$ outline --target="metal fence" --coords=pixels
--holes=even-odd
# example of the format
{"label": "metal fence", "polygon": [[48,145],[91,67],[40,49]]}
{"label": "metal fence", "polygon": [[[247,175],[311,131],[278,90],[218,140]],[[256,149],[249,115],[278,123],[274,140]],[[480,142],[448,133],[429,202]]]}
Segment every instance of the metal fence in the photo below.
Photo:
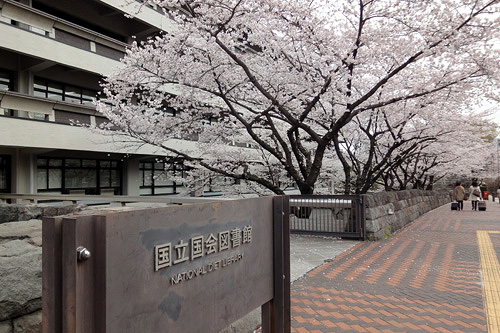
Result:
{"label": "metal fence", "polygon": [[365,236],[365,207],[362,195],[334,195],[330,196],[314,195],[292,195],[290,198],[290,231],[293,233],[318,234],[342,237],[343,238],[355,238],[364,240]]}

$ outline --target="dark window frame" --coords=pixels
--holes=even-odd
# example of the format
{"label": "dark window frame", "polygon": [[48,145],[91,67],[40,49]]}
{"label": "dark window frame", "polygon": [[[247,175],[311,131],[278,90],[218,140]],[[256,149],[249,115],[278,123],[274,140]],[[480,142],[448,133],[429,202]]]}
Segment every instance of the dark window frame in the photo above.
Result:
{"label": "dark window frame", "polygon": [[[0,76],[0,91],[13,91],[14,89],[14,79],[15,77],[13,72],[8,70],[2,69],[0,67],[0,75],[3,75],[4,79],[6,76],[6,80],[2,80]],[[3,109],[3,111],[0,115],[9,116],[13,116],[13,110],[9,109]],[[2,87],[8,88],[6,89],[2,89]],[[6,84],[1,83],[6,81]]]}
{"label": "dark window frame", "polygon": [[[14,73],[8,70],[0,69],[0,91],[13,91],[14,85]],[[5,87],[8,89],[1,89],[1,87]],[[6,84],[2,84],[2,82],[7,82]],[[4,80],[1,79],[3,78]]]}
{"label": "dark window frame", "polygon": [[[46,188],[42,189],[37,189],[37,191],[42,193],[44,192],[59,191],[64,194],[69,194],[69,191],[76,190],[84,190],[86,194],[99,194],[104,190],[113,190],[115,195],[121,195],[123,191],[123,173],[122,162],[118,160],[111,160],[87,158],[51,157],[42,156],[37,158],[37,174],[39,170],[45,170]],[[74,187],[68,188],[66,185],[66,174],[68,170],[95,170],[96,174],[96,182],[95,186],[85,187]],[[61,171],[60,187],[50,187],[50,170],[52,169],[62,170]],[[108,170],[110,175],[108,186],[101,186],[101,170]],[[112,186],[112,171],[118,172],[118,186]],[[67,160],[79,160],[79,166],[67,166]],[[91,161],[95,162],[95,166],[84,166],[84,161]],[[61,161],[60,165],[50,165],[51,160]],[[39,160],[45,160],[45,165],[39,165]],[[102,162],[109,162],[109,167],[103,166]]]}
{"label": "dark window frame", "polygon": [[[44,96],[38,96],[46,99],[61,101],[73,104],[85,105],[89,105],[92,101],[87,97],[91,96],[87,93],[92,93],[94,98],[98,99],[99,91],[83,87],[47,79],[41,77],[35,76],[34,81],[33,90],[35,97],[37,93]],[[51,91],[50,89],[50,85],[57,85],[61,87],[61,92]],[[75,95],[70,95],[70,91],[77,90],[78,94],[77,98],[75,93]],[[55,95],[60,96],[60,99],[49,98],[49,95]],[[44,89],[36,87],[36,85],[44,86]],[[77,102],[73,102],[74,99]]]}
{"label": "dark window frame", "polygon": [[[182,159],[176,158],[171,158],[166,161],[150,160],[146,160],[140,161],[139,165],[139,169],[141,180],[140,190],[149,189],[151,194],[146,194],[150,196],[161,195],[172,195],[179,194],[179,189],[185,186],[174,181],[169,185],[162,185],[156,184],[155,179],[155,171],[171,172],[175,175],[180,172],[181,177],[185,177],[186,168]],[[171,187],[172,191],[171,193],[158,193],[160,189],[166,189]],[[149,177],[151,184],[145,186],[147,177]],[[157,167],[156,164],[161,164],[163,167]]]}
{"label": "dark window frame", "polygon": [[222,189],[217,189],[217,187],[226,186],[227,184],[232,185],[237,185],[241,183],[241,180],[234,178],[220,175],[215,177],[222,177],[223,179],[224,185],[220,184],[214,184],[215,182],[214,176],[209,178],[208,183],[207,185],[206,183],[203,192],[206,193],[211,194],[216,193],[220,193],[224,190]]}
{"label": "dark window frame", "polygon": [[0,171],[5,171],[6,179],[6,184],[5,188],[0,188],[0,193],[11,193],[11,178],[12,180],[11,173],[11,156],[9,155],[0,155]]}

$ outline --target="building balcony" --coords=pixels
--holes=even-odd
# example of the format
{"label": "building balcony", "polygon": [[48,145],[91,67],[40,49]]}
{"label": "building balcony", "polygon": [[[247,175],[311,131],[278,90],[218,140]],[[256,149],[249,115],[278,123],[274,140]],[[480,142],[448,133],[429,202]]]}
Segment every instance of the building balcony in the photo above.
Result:
{"label": "building balcony", "polygon": [[[103,135],[91,131],[83,126],[79,126],[75,124],[92,125],[98,125],[107,120],[96,111],[94,106],[90,106],[46,99],[14,92],[0,91],[0,146],[17,148],[50,149],[58,149],[101,152],[110,152],[128,154],[161,155],[166,155],[166,152],[159,148],[138,142],[134,142],[131,138],[114,134]],[[178,139],[169,139],[166,144],[177,149],[186,148],[195,150],[195,142]]]}
{"label": "building balcony", "polygon": [[48,14],[17,2],[10,0],[0,0],[0,43],[1,47],[13,52],[28,55],[75,68],[102,75],[107,75],[119,64],[119,60],[124,54],[127,44]]}
{"label": "building balcony", "polygon": [[160,30],[170,32],[176,31],[175,22],[164,15],[161,9],[144,4],[139,1],[130,1],[126,2],[122,0],[100,0],[100,2],[133,16],[137,19]]}

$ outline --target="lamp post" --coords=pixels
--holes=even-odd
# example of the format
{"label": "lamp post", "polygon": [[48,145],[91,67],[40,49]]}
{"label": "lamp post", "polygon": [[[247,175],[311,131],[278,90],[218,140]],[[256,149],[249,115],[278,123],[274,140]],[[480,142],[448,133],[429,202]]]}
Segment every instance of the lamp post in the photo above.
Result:
{"label": "lamp post", "polygon": [[497,158],[497,176],[495,184],[496,184],[497,190],[493,197],[494,198],[496,194],[497,197],[500,204],[500,196],[498,195],[500,191],[499,192],[500,186],[500,158],[499,154],[500,146],[500,138],[497,138],[496,140]]}

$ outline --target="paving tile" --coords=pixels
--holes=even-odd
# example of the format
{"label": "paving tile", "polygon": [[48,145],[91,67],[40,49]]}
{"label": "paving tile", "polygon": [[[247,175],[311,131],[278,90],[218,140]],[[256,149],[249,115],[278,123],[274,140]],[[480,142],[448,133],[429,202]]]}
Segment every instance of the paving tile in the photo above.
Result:
{"label": "paving tile", "polygon": [[330,328],[338,326],[329,320],[322,320],[321,322],[325,327]]}
{"label": "paving tile", "polygon": [[[299,332],[455,332],[488,332],[488,326],[483,291],[483,269],[478,241],[477,231],[500,232],[500,205],[489,205],[486,212],[465,211],[459,215],[446,205],[427,213],[389,239],[372,242],[362,242],[340,255],[308,273],[292,285],[292,332]],[[500,248],[500,235],[492,234],[496,247]],[[500,299],[500,290],[498,294],[496,299]]]}
{"label": "paving tile", "polygon": [[369,327],[368,326],[367,331],[371,333],[376,333],[380,332],[379,330],[373,327]]}

